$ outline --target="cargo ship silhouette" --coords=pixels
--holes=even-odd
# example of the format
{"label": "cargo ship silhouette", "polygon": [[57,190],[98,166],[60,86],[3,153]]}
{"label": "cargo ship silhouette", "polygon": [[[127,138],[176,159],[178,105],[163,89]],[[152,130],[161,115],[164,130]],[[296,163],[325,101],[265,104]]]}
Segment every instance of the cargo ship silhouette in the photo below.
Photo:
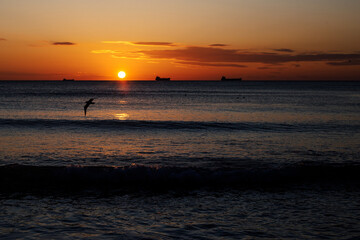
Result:
{"label": "cargo ship silhouette", "polygon": [[170,78],[162,78],[158,76],[154,79],[157,81],[170,81]]}
{"label": "cargo ship silhouette", "polygon": [[221,81],[242,81],[242,78],[227,78],[224,76],[222,76]]}

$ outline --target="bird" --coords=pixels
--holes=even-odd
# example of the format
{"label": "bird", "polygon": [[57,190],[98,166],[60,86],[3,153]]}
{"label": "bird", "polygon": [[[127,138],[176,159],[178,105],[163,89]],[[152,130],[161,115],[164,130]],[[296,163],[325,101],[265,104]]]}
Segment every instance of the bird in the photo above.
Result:
{"label": "bird", "polygon": [[85,102],[86,103],[84,107],[84,113],[86,117],[86,112],[88,107],[89,107],[90,104],[96,104],[93,102],[94,98],[91,98],[91,99]]}

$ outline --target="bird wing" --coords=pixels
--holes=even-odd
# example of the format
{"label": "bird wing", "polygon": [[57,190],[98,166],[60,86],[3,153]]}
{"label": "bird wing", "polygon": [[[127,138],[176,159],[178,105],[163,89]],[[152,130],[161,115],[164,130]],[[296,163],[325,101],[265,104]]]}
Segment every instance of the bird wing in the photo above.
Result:
{"label": "bird wing", "polygon": [[94,102],[91,102],[95,99],[94,98],[90,98],[92,99],[88,100],[84,106],[84,113],[86,117],[86,112],[88,107],[89,107],[90,104],[94,104]]}

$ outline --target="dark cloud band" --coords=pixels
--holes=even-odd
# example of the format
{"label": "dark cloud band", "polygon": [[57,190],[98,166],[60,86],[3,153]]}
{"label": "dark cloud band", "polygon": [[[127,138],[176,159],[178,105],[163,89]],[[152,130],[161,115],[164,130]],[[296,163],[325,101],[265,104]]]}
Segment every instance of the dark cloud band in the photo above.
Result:
{"label": "dark cloud band", "polygon": [[190,62],[184,61],[180,61],[176,63],[191,65],[202,66],[219,67],[231,67],[244,68],[248,67],[245,65],[236,64],[220,63],[212,63],[196,62]]}
{"label": "dark cloud band", "polygon": [[157,46],[175,46],[174,43],[170,42],[132,42],[132,44],[138,45],[142,45]]}
{"label": "dark cloud band", "polygon": [[208,46],[213,47],[222,47],[229,46],[225,44],[221,44],[217,43],[218,44],[212,44]]}
{"label": "dark cloud band", "polygon": [[295,52],[294,50],[286,48],[281,48],[279,49],[273,49],[274,51],[281,52],[286,52],[290,53]]}
{"label": "dark cloud band", "polygon": [[72,45],[76,45],[76,43],[70,42],[53,42],[52,45],[66,45],[64,46]]}
{"label": "dark cloud band", "polygon": [[355,59],[353,60],[342,61],[336,62],[327,62],[328,65],[337,66],[353,66],[360,65],[360,59]]}
{"label": "dark cloud band", "polygon": [[178,61],[208,63],[255,63],[278,64],[290,62],[302,62],[325,61],[336,62],[354,60],[358,61],[360,58],[360,53],[325,53],[303,54],[295,54],[273,53],[273,54],[254,52],[241,52],[235,49],[227,49],[208,47],[203,47],[193,46],[179,49],[157,50],[143,50],[138,52],[151,58],[162,59],[174,59]]}

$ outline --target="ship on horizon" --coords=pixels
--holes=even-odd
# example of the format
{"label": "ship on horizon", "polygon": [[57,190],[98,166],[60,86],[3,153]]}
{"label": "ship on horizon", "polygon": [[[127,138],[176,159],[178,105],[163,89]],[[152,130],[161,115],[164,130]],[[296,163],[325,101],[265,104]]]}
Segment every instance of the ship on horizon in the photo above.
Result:
{"label": "ship on horizon", "polygon": [[61,81],[75,81],[75,79],[67,79],[65,78]]}
{"label": "ship on horizon", "polygon": [[222,76],[221,81],[242,81],[242,78],[227,78],[224,76]]}
{"label": "ship on horizon", "polygon": [[162,78],[158,76],[156,76],[155,80],[158,81],[170,81],[170,78]]}

